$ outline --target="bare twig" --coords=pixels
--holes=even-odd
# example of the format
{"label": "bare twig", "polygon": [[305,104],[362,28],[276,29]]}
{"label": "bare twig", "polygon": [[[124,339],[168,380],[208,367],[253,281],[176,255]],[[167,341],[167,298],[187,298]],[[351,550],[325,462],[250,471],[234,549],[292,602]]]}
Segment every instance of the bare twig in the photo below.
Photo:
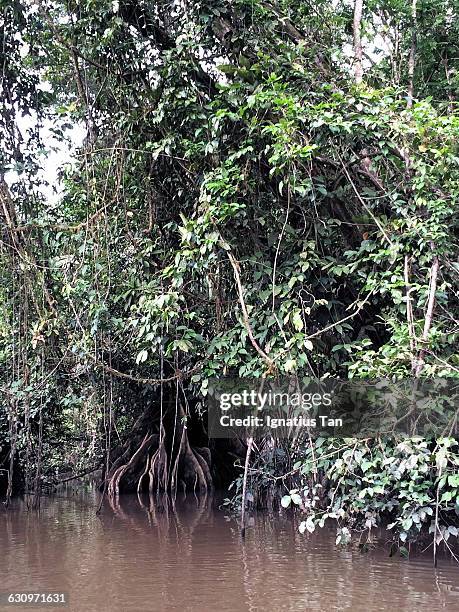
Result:
{"label": "bare twig", "polygon": [[[432,324],[438,275],[439,269],[439,260],[437,255],[434,255],[430,272],[429,293],[426,313],[425,317],[423,333],[421,338],[422,346],[417,359],[415,370],[415,375],[417,379],[419,377],[424,367],[425,361],[426,346],[428,342],[429,333]],[[431,244],[432,249],[436,249],[434,243]]]}
{"label": "bare twig", "polygon": [[245,463],[243,481],[242,499],[241,518],[241,535],[243,539],[245,536],[245,519],[246,501],[246,497],[247,481],[250,458],[253,445],[253,438],[254,437],[250,436],[247,441],[247,450],[245,459]]}
{"label": "bare twig", "polygon": [[414,324],[413,317],[412,300],[411,296],[412,288],[410,284],[409,276],[410,270],[409,259],[408,255],[405,255],[404,268],[404,275],[406,294],[406,298],[407,304],[406,309],[408,330],[409,336],[412,366],[412,370],[414,371],[415,365],[415,353],[416,349]]}
{"label": "bare twig", "polygon": [[341,158],[340,158],[344,172],[356,195],[359,201],[373,219],[385,238],[392,247],[393,243],[378,218],[374,215],[373,211],[369,208],[364,200],[361,196],[346,167]]}

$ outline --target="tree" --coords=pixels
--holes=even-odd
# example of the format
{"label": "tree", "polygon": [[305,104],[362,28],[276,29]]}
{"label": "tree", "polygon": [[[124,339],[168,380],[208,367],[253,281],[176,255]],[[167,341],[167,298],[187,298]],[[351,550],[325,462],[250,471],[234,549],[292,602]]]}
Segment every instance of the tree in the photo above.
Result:
{"label": "tree", "polygon": [[[40,145],[6,143],[5,171],[15,154],[32,156],[8,190],[1,255],[6,274],[2,286],[1,384],[11,401],[7,419],[0,424],[3,440],[11,423],[19,429],[9,456],[19,456],[31,487],[56,467],[80,470],[104,463],[106,489],[111,495],[128,488],[209,490],[219,474],[230,477],[228,448],[207,439],[205,426],[206,392],[210,379],[224,375],[259,378],[296,372],[347,377],[410,376],[414,349],[424,360],[422,376],[456,375],[457,303],[455,293],[457,234],[455,223],[457,119],[444,100],[421,99],[406,110],[406,90],[393,81],[387,57],[374,62],[362,81],[362,2],[355,2],[353,20],[348,10],[325,1],[314,7],[292,3],[245,2],[191,3],[186,8],[167,2],[97,2],[41,2],[37,10],[14,3],[11,24],[2,34],[16,50],[4,59],[7,86],[16,93],[2,112],[3,125],[17,123],[16,105],[47,118],[63,141],[66,123],[86,126],[88,136],[76,162],[63,171],[64,194],[52,208],[37,190]],[[424,74],[431,61],[423,40],[418,40],[413,73],[418,97],[436,90]],[[386,1],[383,9],[398,23],[406,19],[405,9]],[[441,262],[433,303],[429,299],[429,277],[436,262]],[[395,55],[403,58],[405,80],[410,37],[406,35]],[[379,26],[379,11],[368,3],[368,31]],[[69,440],[70,450],[60,450],[51,444],[55,438]],[[432,316],[425,335],[425,308],[432,303]],[[20,44],[29,44],[35,53],[24,59]],[[428,20],[419,5],[419,32]],[[354,58],[344,51],[354,37]]]}

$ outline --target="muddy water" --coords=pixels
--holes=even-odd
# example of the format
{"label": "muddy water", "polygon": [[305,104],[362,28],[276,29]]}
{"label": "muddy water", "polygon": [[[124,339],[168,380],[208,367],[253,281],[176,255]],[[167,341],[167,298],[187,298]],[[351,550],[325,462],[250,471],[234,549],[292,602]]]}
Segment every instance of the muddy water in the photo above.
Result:
{"label": "muddy water", "polygon": [[[447,559],[441,559],[435,571],[429,555],[419,555],[411,559],[389,558],[386,550],[380,546],[364,554],[353,548],[339,549],[335,547],[333,529],[308,536],[299,534],[291,520],[263,515],[255,515],[242,543],[235,523],[213,504],[191,497],[177,501],[175,510],[166,504],[141,502],[136,497],[123,496],[119,504],[105,507],[100,515],[96,516],[96,494],[88,490],[45,499],[40,513],[19,511],[20,501],[7,513],[0,509],[0,591],[65,591],[70,595],[67,610],[78,612],[120,611],[185,612],[317,611],[348,610],[353,612],[442,610],[459,611],[459,568]],[[28,609],[23,606],[1,610]]]}

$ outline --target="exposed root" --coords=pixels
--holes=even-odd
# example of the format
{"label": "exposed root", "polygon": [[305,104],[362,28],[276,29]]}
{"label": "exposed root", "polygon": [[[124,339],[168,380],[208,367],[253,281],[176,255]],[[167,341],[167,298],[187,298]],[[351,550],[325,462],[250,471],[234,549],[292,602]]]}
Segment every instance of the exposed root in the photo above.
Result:
{"label": "exposed root", "polygon": [[211,456],[209,448],[205,447],[199,448],[192,447],[189,440],[187,427],[183,424],[185,413],[181,406],[175,427],[179,434],[175,439],[177,443],[171,443],[165,427],[160,424],[160,434],[146,434],[132,455],[133,440],[138,440],[138,428],[132,432],[129,440],[118,450],[117,455],[106,478],[108,495],[112,497],[118,495],[122,487],[126,490],[136,490],[139,495],[145,490],[147,476],[149,494],[164,492],[176,493],[179,488],[185,494],[189,491],[207,493],[213,489],[213,480],[211,472]]}
{"label": "exposed root", "polygon": [[[170,490],[174,492],[177,490],[177,479],[179,472],[181,476],[180,481],[184,490],[191,489],[195,492],[206,492],[212,488],[213,484],[209,466],[210,464],[210,453],[209,449],[192,449],[189,440],[186,426],[182,426],[180,442],[171,476]],[[180,410],[182,421],[185,415],[182,407]]]}
{"label": "exposed root", "polygon": [[119,495],[119,486],[121,480],[128,470],[134,471],[137,466],[148,451],[154,436],[147,434],[139,447],[128,462],[115,469],[109,481],[108,488],[109,496]]}
{"label": "exposed root", "polygon": [[213,481],[210,470],[210,450],[208,454],[209,458],[207,457],[207,453],[203,452],[210,449],[205,448],[201,449],[195,448],[191,450],[193,451],[200,465],[206,480],[207,485],[207,489],[211,490],[213,486]]}
{"label": "exposed root", "polygon": [[165,433],[163,425],[161,423],[161,431],[160,442],[158,448],[151,458],[149,469],[149,491],[151,495],[154,490],[155,483],[156,483],[158,492],[167,490],[168,478],[168,457],[165,445]]}
{"label": "exposed root", "polygon": [[[185,473],[190,470],[194,471],[195,477],[195,481],[193,491],[196,492],[196,487],[198,487],[198,491],[203,491],[207,493],[208,488],[207,483],[206,477],[202,468],[201,464],[196,455],[191,448],[189,442],[187,435],[185,438],[185,453],[183,458],[185,463]],[[201,458],[202,461],[205,465],[205,461]]]}
{"label": "exposed root", "polygon": [[[183,426],[180,442],[179,448],[175,460],[174,465],[171,476],[171,490],[174,491],[176,490],[177,477],[180,459],[183,453],[183,450],[185,443],[186,430]],[[186,490],[186,484],[184,480],[180,480],[183,484],[184,490]]]}
{"label": "exposed root", "polygon": [[144,478],[148,472],[150,467],[150,458],[148,455],[147,457],[144,470],[141,475],[138,481],[137,486],[137,493],[139,496],[142,490],[142,483]]}

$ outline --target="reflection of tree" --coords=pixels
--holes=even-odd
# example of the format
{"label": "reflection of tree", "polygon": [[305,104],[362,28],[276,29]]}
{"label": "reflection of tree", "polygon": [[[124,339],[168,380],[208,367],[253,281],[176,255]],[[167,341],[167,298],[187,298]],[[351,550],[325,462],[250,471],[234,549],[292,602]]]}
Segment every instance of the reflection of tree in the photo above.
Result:
{"label": "reflection of tree", "polygon": [[285,515],[252,514],[249,518],[245,539],[241,540],[239,525],[216,509],[215,500],[208,497],[178,496],[174,503],[168,496],[121,496],[96,516],[97,499],[90,507],[91,490],[67,498],[44,498],[40,513],[15,512],[20,506],[0,515],[0,573],[3,591],[20,585],[32,591],[39,576],[41,588],[69,591],[72,611],[152,610],[156,612],[211,610],[242,612],[261,610],[317,611],[342,609],[357,612],[388,609],[396,604],[402,610],[429,609],[434,599],[446,609],[455,609],[451,605],[457,569],[443,562],[435,573],[431,569],[430,558],[407,561],[396,558],[389,559],[385,550],[375,548],[363,555],[357,546],[334,547],[335,531],[326,529],[310,535],[300,535],[296,519]]}
{"label": "reflection of tree", "polygon": [[198,495],[179,494],[175,498],[163,493],[150,495],[143,494],[107,497],[108,505],[100,516],[102,524],[106,523],[115,517],[119,520],[127,523],[135,530],[139,532],[154,528],[161,537],[168,539],[173,531],[183,539],[190,539],[197,526],[203,523],[211,523],[213,512],[213,495],[208,494]]}

